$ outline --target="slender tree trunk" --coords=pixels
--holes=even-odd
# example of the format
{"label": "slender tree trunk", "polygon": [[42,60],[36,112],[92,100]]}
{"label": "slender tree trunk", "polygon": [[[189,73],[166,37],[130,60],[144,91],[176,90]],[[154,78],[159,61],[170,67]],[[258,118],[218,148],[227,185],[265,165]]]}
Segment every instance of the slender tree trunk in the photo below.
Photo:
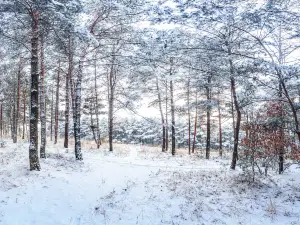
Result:
{"label": "slender tree trunk", "polygon": [[58,64],[57,77],[56,94],[56,99],[55,104],[56,102],[55,109],[55,127],[54,140],[54,144],[57,144],[58,134],[58,124],[59,108],[59,95],[60,79],[60,59],[59,57]]}
{"label": "slender tree trunk", "polygon": [[21,82],[21,78],[22,62],[22,57],[20,57],[19,66],[17,81],[18,82],[17,87],[17,100],[16,104],[17,107],[16,112],[14,118],[14,143],[18,142],[17,141],[18,131],[18,124],[20,113],[20,94]]}
{"label": "slender tree trunk", "polygon": [[[72,75],[73,67],[73,58],[71,50],[71,38],[69,38],[69,56],[68,54],[69,66],[68,71],[66,79],[66,86],[65,107],[65,128],[64,147],[67,148],[68,148],[69,140],[69,123],[70,105],[69,93],[70,95],[70,90],[69,86]],[[71,92],[72,96],[74,95]],[[74,102],[73,100],[71,101]],[[73,99],[73,97],[71,98]]]}
{"label": "slender tree trunk", "polygon": [[93,116],[93,110],[95,110],[95,104],[92,103],[92,101],[90,101],[90,107],[89,105],[90,111],[90,120],[91,126],[93,137],[94,140],[97,145],[97,140],[96,136],[94,123]]}
{"label": "slender tree trunk", "polygon": [[75,101],[75,110],[74,115],[75,113],[74,128],[75,148],[75,156],[76,160],[82,160],[81,143],[81,129],[80,125],[81,109],[81,93],[82,73],[82,66],[83,68],[82,62],[84,60],[80,60],[79,63],[79,68],[77,80],[76,84]]}
{"label": "slender tree trunk", "polygon": [[9,97],[9,113],[8,111],[9,115],[9,123],[10,135],[13,140],[13,130],[14,132],[13,125],[13,108],[14,92],[12,92],[12,93]]}
{"label": "slender tree trunk", "polygon": [[3,103],[1,103],[0,106],[0,135],[2,136],[0,136],[2,140],[3,138]]}
{"label": "slender tree trunk", "polygon": [[195,151],[196,140],[197,126],[198,109],[198,95],[197,95],[198,93],[196,92],[196,109],[194,123],[194,129],[193,138],[192,153],[196,152]]}
{"label": "slender tree trunk", "polygon": [[211,136],[211,114],[210,116],[211,110],[211,77],[209,74],[208,79],[208,81],[206,89],[207,101],[208,105],[207,106],[207,128],[206,145],[206,159],[208,159],[210,158],[210,154]]}
{"label": "slender tree trunk", "polygon": [[190,108],[190,78],[188,78],[187,92],[187,96],[188,110],[188,151],[190,155],[191,153],[191,123]]}
{"label": "slender tree trunk", "polygon": [[95,66],[94,64],[95,69],[94,78],[94,84],[95,100],[95,105],[96,123],[96,131],[97,135],[95,136],[95,140],[97,145],[97,149],[99,149],[101,144],[100,130],[99,121],[99,108],[98,110],[99,105],[98,98],[97,75],[97,67],[96,54],[95,56],[95,61],[94,59]]}
{"label": "slender tree trunk", "polygon": [[[279,94],[281,110],[280,111],[281,127],[279,127],[280,133],[281,144],[279,148],[279,155],[278,153],[279,161],[279,174],[282,174],[284,170],[284,143],[283,145],[284,139],[284,135],[283,120],[284,122],[283,115],[284,117],[283,109],[283,105],[281,99],[282,101],[282,86],[283,88],[281,81],[279,81]],[[280,74],[279,80],[281,79],[281,75]]]}
{"label": "slender tree trunk", "polygon": [[166,97],[165,110],[166,118],[165,133],[165,151],[168,151],[169,140],[168,119],[168,92],[169,94],[168,89],[168,81],[166,78],[166,85],[165,90],[166,88],[165,93]]}
{"label": "slender tree trunk", "polygon": [[23,123],[22,136],[23,141],[25,138],[25,131],[26,115],[26,90],[24,87],[23,92]]}
{"label": "slender tree trunk", "polygon": [[51,95],[51,110],[50,114],[51,112],[50,125],[50,139],[52,142],[53,138],[53,117],[54,101],[54,94],[53,87],[52,85],[51,93],[52,97]]}
{"label": "slender tree trunk", "polygon": [[46,121],[45,102],[45,92],[44,87],[45,71],[44,52],[44,42],[43,35],[41,35],[41,50],[40,55],[41,61],[40,68],[41,66],[40,79],[40,111],[41,131],[41,139],[40,154],[40,158],[46,158],[45,150],[46,146]]}
{"label": "slender tree trunk", "polygon": [[162,101],[160,91],[158,80],[158,77],[156,77],[156,85],[158,96],[158,100],[160,113],[161,117],[162,125],[162,152],[165,152],[166,151],[165,146],[166,141],[165,138],[165,125],[163,112],[162,107]]}
{"label": "slender tree trunk", "polygon": [[113,53],[110,71],[108,75],[108,87],[109,85],[108,92],[108,101],[109,106],[108,111],[109,109],[108,116],[108,127],[109,145],[109,151],[113,151],[113,122],[114,102],[115,98],[114,93],[115,95],[116,76],[116,72],[114,67],[115,59],[115,46],[114,44],[112,53]]}
{"label": "slender tree trunk", "polygon": [[12,120],[12,135],[13,143],[17,143],[17,115],[16,106],[17,102],[16,104],[17,95],[15,91],[16,90],[16,86],[14,82],[13,89],[14,90],[13,97],[13,103]]}
{"label": "slender tree trunk", "polygon": [[31,107],[30,112],[30,139],[29,154],[30,166],[30,170],[40,170],[40,167],[38,155],[38,102],[39,98],[38,96],[39,82],[38,59],[38,39],[39,35],[38,18],[39,13],[33,10],[32,15],[32,26],[31,49],[31,99],[30,103]]}
{"label": "slender tree trunk", "polygon": [[[238,149],[239,135],[241,119],[241,114],[239,105],[236,92],[236,86],[234,77],[233,76],[229,79],[231,79],[231,90],[232,88],[233,99],[237,116],[236,121],[236,125],[234,131],[234,144],[232,160],[231,165],[231,169],[235,169],[237,160],[238,158]],[[230,59],[231,63],[232,64],[232,61]],[[233,69],[233,68],[231,69],[232,71]],[[233,70],[232,72],[233,75]],[[230,66],[232,67],[234,66]]]}
{"label": "slender tree trunk", "polygon": [[171,109],[172,125],[172,150],[171,148],[172,152],[173,157],[176,153],[175,147],[176,143],[175,136],[175,110],[174,101],[174,97],[173,82],[171,77],[170,84],[171,100]]}
{"label": "slender tree trunk", "polygon": [[218,114],[219,130],[219,155],[221,158],[223,153],[222,146],[222,128],[221,113],[220,98],[220,91],[218,94]]}
{"label": "slender tree trunk", "polygon": [[113,66],[112,66],[109,77],[110,81],[109,88],[110,88],[109,95],[109,111],[108,120],[109,138],[109,151],[113,151],[113,121],[114,99],[114,93],[113,76]]}
{"label": "slender tree trunk", "polygon": [[232,89],[231,87],[231,111],[232,121],[232,125],[233,135],[235,131],[235,118],[234,107],[234,103]]}

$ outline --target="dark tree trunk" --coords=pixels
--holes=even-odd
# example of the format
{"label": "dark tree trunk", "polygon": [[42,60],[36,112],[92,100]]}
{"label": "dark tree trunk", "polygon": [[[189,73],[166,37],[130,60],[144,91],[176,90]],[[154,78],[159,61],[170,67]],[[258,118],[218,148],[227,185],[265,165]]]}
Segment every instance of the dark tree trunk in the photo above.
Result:
{"label": "dark tree trunk", "polygon": [[165,110],[166,118],[165,133],[165,151],[168,151],[169,138],[168,133],[169,135],[168,124],[168,92],[169,94],[168,89],[168,81],[166,78],[166,85],[165,90],[166,88],[165,92],[166,98]]}
{"label": "dark tree trunk", "polygon": [[[229,79],[231,79],[231,84],[232,94],[236,112],[237,117],[236,119],[236,123],[234,131],[234,144],[232,160],[231,165],[231,169],[235,169],[237,160],[238,158],[238,149],[239,135],[241,119],[241,113],[237,97],[236,90],[236,86],[234,77],[233,76]],[[232,65],[232,61],[230,59],[231,63]],[[231,69],[232,71],[233,69],[233,68]],[[233,75],[233,70],[232,72]]]}
{"label": "dark tree trunk", "polygon": [[196,92],[196,109],[194,123],[194,129],[193,138],[192,153],[196,152],[195,151],[196,140],[197,126],[197,120],[198,114],[197,116],[198,112],[198,95],[197,95],[198,93]]}
{"label": "dark tree trunk", "polygon": [[174,104],[173,87],[173,83],[172,78],[170,82],[171,99],[171,109],[172,125],[172,130],[171,128],[172,134],[172,155],[174,156],[176,153],[175,146],[176,142],[175,137],[175,108]]}
{"label": "dark tree trunk", "polygon": [[108,118],[109,140],[109,151],[113,151],[113,115],[114,97],[114,93],[113,76],[113,66],[112,66],[109,77],[110,81],[108,82],[110,83],[109,86],[110,91],[109,92],[109,113]]}
{"label": "dark tree trunk", "polygon": [[50,118],[51,116],[50,121],[50,139],[52,142],[53,138],[53,117],[54,101],[54,94],[53,87],[52,85],[51,94],[51,110],[50,114],[51,114]]}
{"label": "dark tree trunk", "polygon": [[22,136],[23,141],[25,138],[25,132],[26,116],[26,90],[24,87],[23,92],[23,123]]}
{"label": "dark tree trunk", "polygon": [[16,110],[14,106],[14,124],[13,133],[14,131],[13,138],[13,142],[16,143],[17,143],[18,129],[18,124],[20,112],[20,97],[21,79],[22,61],[22,57],[20,57],[18,73],[17,78],[17,98],[15,103],[14,101],[14,105],[16,104]]}
{"label": "dark tree trunk", "polygon": [[75,156],[76,160],[82,160],[81,143],[81,129],[80,125],[81,109],[81,93],[82,73],[82,67],[83,67],[82,63],[83,63],[81,59],[79,62],[79,68],[77,80],[76,84],[75,99],[75,104],[74,111],[75,109],[74,116],[74,128],[75,148]]}
{"label": "dark tree trunk", "polygon": [[[69,140],[69,123],[70,105],[70,101],[69,97],[70,93],[70,89],[69,86],[72,75],[73,65],[73,59],[71,49],[71,41],[69,37],[69,52],[68,59],[69,63],[67,76],[66,77],[66,81],[65,106],[65,128],[64,147],[67,148],[68,148]],[[72,101],[73,103],[73,100]]]}
{"label": "dark tree trunk", "polygon": [[54,144],[57,144],[58,134],[58,124],[59,108],[59,95],[60,79],[60,60],[59,58],[58,63],[57,77],[56,92],[56,99],[55,104],[56,102],[55,109],[55,127],[54,140]]}
{"label": "dark tree trunk", "polygon": [[220,99],[220,94],[219,92],[218,107],[218,114],[219,130],[219,155],[221,158],[223,153],[222,146],[222,127],[221,114]]}
{"label": "dark tree trunk", "polygon": [[32,26],[31,49],[31,89],[30,87],[31,93],[31,98],[30,103],[31,107],[30,114],[30,139],[29,154],[30,166],[30,170],[40,170],[40,167],[38,155],[38,102],[39,98],[38,94],[39,84],[38,58],[38,39],[39,35],[38,20],[38,12],[33,11],[31,17],[32,15]]}
{"label": "dark tree trunk", "polygon": [[96,123],[96,134],[94,136],[95,141],[97,145],[97,149],[99,149],[101,144],[100,130],[99,123],[99,108],[98,110],[99,104],[98,100],[97,81],[97,66],[96,55],[94,60],[95,66],[94,64],[95,69],[94,74],[94,83],[95,101],[95,105]]}
{"label": "dark tree trunk", "polygon": [[[279,94],[281,109],[280,115],[281,123],[281,127],[279,127],[280,133],[281,144],[278,150],[279,150],[278,154],[279,160],[279,174],[282,174],[284,170],[284,143],[283,145],[284,139],[283,121],[284,121],[283,115],[284,117],[283,109],[283,105],[281,99],[282,101],[282,90],[283,86],[281,82],[282,81],[279,81]],[[281,79],[281,75],[279,79],[279,80]]]}
{"label": "dark tree trunk", "polygon": [[1,102],[0,107],[0,136],[2,140],[3,137],[3,105]]}
{"label": "dark tree trunk", "polygon": [[190,155],[191,153],[191,123],[190,108],[190,78],[188,78],[187,92],[187,96],[188,110],[188,151]]}
{"label": "dark tree trunk", "polygon": [[13,102],[12,119],[12,135],[13,143],[17,143],[17,118],[16,103],[17,95],[15,91],[16,90],[16,86],[14,82],[13,89]]}
{"label": "dark tree trunk", "polygon": [[46,158],[45,150],[46,146],[46,121],[45,102],[45,94],[44,87],[45,71],[44,52],[44,44],[43,35],[41,35],[41,50],[40,55],[41,61],[40,68],[41,66],[40,79],[40,111],[41,131],[41,139],[40,154],[40,158]]}
{"label": "dark tree trunk", "polygon": [[208,102],[207,109],[207,128],[206,145],[206,159],[208,159],[210,158],[210,154],[211,136],[211,114],[210,116],[211,112],[211,77],[209,74],[208,78],[208,82],[206,88],[207,104]]}
{"label": "dark tree trunk", "polygon": [[109,151],[113,151],[113,122],[114,116],[113,118],[114,106],[114,102],[115,98],[114,93],[115,95],[116,76],[116,72],[114,67],[115,59],[115,55],[114,57],[115,51],[115,46],[113,46],[113,55],[111,65],[110,72],[108,75],[108,102],[109,106],[108,111],[108,128],[109,146]]}

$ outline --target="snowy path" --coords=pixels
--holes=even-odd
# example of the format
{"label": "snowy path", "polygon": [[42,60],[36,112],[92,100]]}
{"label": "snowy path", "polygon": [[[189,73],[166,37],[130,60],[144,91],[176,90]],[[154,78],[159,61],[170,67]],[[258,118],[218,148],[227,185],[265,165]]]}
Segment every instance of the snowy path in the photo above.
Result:
{"label": "snowy path", "polygon": [[[76,162],[72,153],[66,153],[53,147],[48,159],[41,160],[42,172],[28,172],[27,144],[18,144],[18,147],[10,143],[6,148],[0,149],[1,162],[0,183],[0,225],[106,225],[132,225],[136,224],[145,225],[175,224],[182,225],[215,224],[299,224],[299,210],[300,190],[297,189],[297,179],[291,187],[290,182],[286,187],[287,193],[277,199],[273,197],[281,190],[267,188],[255,189],[261,191],[260,196],[253,190],[247,190],[247,184],[232,189],[234,183],[233,172],[229,173],[227,165],[221,165],[226,161],[202,160],[188,157],[172,157],[167,154],[158,153],[154,154],[141,153],[139,147],[131,147],[129,153],[122,156],[104,151],[100,152],[84,152],[84,162]],[[279,206],[290,194],[293,194],[294,203],[287,201]],[[269,205],[272,199],[273,208]],[[283,188],[287,184],[282,183]],[[290,179],[296,177],[291,175]]]}

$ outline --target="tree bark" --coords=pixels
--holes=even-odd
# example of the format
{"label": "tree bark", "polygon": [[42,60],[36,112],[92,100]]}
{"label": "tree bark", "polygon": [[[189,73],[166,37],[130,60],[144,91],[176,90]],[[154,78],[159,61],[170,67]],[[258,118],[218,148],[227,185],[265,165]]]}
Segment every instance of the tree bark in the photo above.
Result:
{"label": "tree bark", "polygon": [[[280,101],[281,110],[280,114],[281,123],[282,123],[280,128],[279,126],[280,133],[280,137],[282,145],[280,145],[278,154],[279,160],[279,174],[282,174],[284,169],[284,143],[283,145],[284,139],[284,132],[283,123],[284,119],[283,117],[284,115],[283,110],[283,106],[282,101]],[[283,88],[282,84],[280,80],[281,79],[281,75],[280,74],[279,81],[279,96],[280,100],[282,100],[282,88]]]}
{"label": "tree bark", "polygon": [[109,151],[113,151],[113,122],[114,98],[114,93],[113,74],[113,66],[111,66],[111,70],[109,76],[109,113],[108,118],[109,140]]}
{"label": "tree bark", "polygon": [[218,114],[219,130],[219,155],[221,158],[223,154],[222,145],[222,127],[221,114],[220,99],[220,93],[218,93]]}
{"label": "tree bark", "polygon": [[114,118],[113,117],[114,105],[115,95],[114,97],[115,92],[116,78],[116,72],[114,67],[115,61],[115,44],[113,47],[112,55],[113,53],[112,60],[109,74],[108,75],[108,102],[109,106],[108,111],[109,109],[108,116],[108,127],[109,145],[109,151],[113,151],[113,123]]}
{"label": "tree bark", "polygon": [[40,68],[41,66],[40,79],[40,103],[40,111],[41,131],[41,139],[40,154],[40,158],[46,158],[45,150],[46,146],[46,122],[45,103],[45,92],[44,87],[45,71],[44,52],[44,42],[43,35],[41,35],[41,50],[40,55],[41,61]]}
{"label": "tree bark", "polygon": [[83,68],[82,62],[84,60],[80,60],[79,63],[79,68],[76,85],[75,98],[75,110],[74,115],[75,113],[74,128],[75,148],[75,156],[76,160],[81,160],[83,159],[81,149],[81,129],[80,125],[81,109],[81,93],[82,73],[82,66]]}
{"label": "tree bark", "polygon": [[0,106],[0,136],[2,140],[3,138],[3,103],[1,103]]}
{"label": "tree bark", "polygon": [[60,79],[60,59],[59,57],[58,63],[57,78],[56,91],[55,112],[55,123],[54,140],[54,144],[57,144],[58,134],[58,124],[59,108],[59,95]]}
{"label": "tree bark", "polygon": [[52,142],[53,138],[53,117],[54,101],[54,94],[53,87],[52,85],[51,92],[51,110],[50,114],[51,114],[50,118],[51,116],[50,121],[50,139]]}
{"label": "tree bark", "polygon": [[[238,149],[239,135],[241,119],[241,113],[237,97],[236,90],[236,86],[234,77],[233,76],[230,78],[231,82],[231,86],[233,98],[234,103],[237,116],[236,121],[236,123],[234,131],[234,144],[232,160],[231,165],[231,169],[235,169],[237,160],[238,158]],[[233,73],[233,67],[231,59],[230,62],[232,69],[232,75]]]}
{"label": "tree bark", "polygon": [[66,81],[65,106],[65,127],[64,144],[64,148],[68,148],[69,140],[69,123],[70,103],[69,94],[70,96],[70,86],[69,88],[70,80],[72,75],[73,67],[73,58],[71,50],[71,41],[69,37],[69,42],[68,49],[69,47],[68,61],[69,65],[68,66],[68,72],[66,77]]}
{"label": "tree bark", "polygon": [[196,152],[195,151],[196,140],[197,126],[198,109],[198,95],[197,95],[198,93],[196,92],[196,109],[194,123],[194,129],[193,138],[192,153]]}
{"label": "tree bark", "polygon": [[96,122],[96,134],[94,138],[95,138],[96,146],[97,144],[97,149],[99,149],[101,144],[100,130],[99,123],[99,108],[98,110],[99,104],[98,100],[97,81],[97,64],[96,57],[95,55],[94,65],[95,69],[94,74],[94,84],[95,100],[95,106]]}
{"label": "tree bark", "polygon": [[173,157],[176,153],[175,144],[176,144],[175,141],[176,143],[175,134],[175,112],[174,99],[173,86],[173,82],[171,78],[170,83],[171,99],[171,109],[172,125],[172,150],[171,148]]}
{"label": "tree bark", "polygon": [[188,151],[190,155],[191,153],[191,123],[190,108],[190,78],[188,78],[187,92],[187,96],[188,112]]}
{"label": "tree bark", "polygon": [[208,159],[210,158],[210,154],[211,136],[211,120],[210,116],[211,118],[210,112],[211,114],[211,77],[209,74],[208,78],[208,82],[206,88],[207,104],[208,102],[207,109],[207,128],[206,145],[206,159]]}
{"label": "tree bark", "polygon": [[166,79],[165,91],[166,99],[165,110],[166,118],[165,133],[165,151],[168,151],[169,140],[168,119],[168,93],[169,95],[168,88],[168,80]]}
{"label": "tree bark", "polygon": [[38,59],[38,39],[39,35],[38,18],[39,13],[33,10],[32,15],[32,26],[31,49],[31,99],[30,103],[31,107],[30,114],[30,141],[29,152],[30,170],[40,170],[40,167],[38,155],[38,100],[39,100],[38,96],[39,82]]}
{"label": "tree bark", "polygon": [[12,130],[12,135],[13,143],[17,143],[17,115],[16,106],[17,102],[16,98],[17,100],[16,88],[15,82],[14,81],[13,90],[13,102],[12,119],[12,127],[11,132]]}
{"label": "tree bark", "polygon": [[23,92],[23,123],[22,136],[23,141],[25,138],[25,132],[26,116],[26,90],[24,87]]}

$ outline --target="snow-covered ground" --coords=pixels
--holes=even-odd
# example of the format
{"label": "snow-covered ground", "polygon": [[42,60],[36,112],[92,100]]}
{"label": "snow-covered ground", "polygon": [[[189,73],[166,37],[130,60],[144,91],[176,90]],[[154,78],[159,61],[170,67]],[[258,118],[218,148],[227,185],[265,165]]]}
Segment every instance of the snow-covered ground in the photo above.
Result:
{"label": "snow-covered ground", "polygon": [[29,172],[28,167],[28,147],[26,143],[13,144],[9,142],[5,148],[0,148],[0,225],[7,225],[136,225],[158,225],[163,224],[180,225],[225,224],[229,225],[240,224],[244,225],[275,224],[281,225],[294,224],[300,224],[300,169],[295,166],[286,171],[284,175],[275,175],[271,177],[258,179],[255,183],[251,184],[244,182],[240,171],[229,171],[229,160],[221,159],[204,160],[196,156],[179,156],[173,157],[168,153],[161,153],[157,151],[149,151],[146,147],[133,145],[117,149],[114,153],[110,153],[105,149],[84,151],[84,162],[75,161],[73,151],[66,152],[61,148],[52,146],[48,148],[49,158],[40,160],[42,171]]}

